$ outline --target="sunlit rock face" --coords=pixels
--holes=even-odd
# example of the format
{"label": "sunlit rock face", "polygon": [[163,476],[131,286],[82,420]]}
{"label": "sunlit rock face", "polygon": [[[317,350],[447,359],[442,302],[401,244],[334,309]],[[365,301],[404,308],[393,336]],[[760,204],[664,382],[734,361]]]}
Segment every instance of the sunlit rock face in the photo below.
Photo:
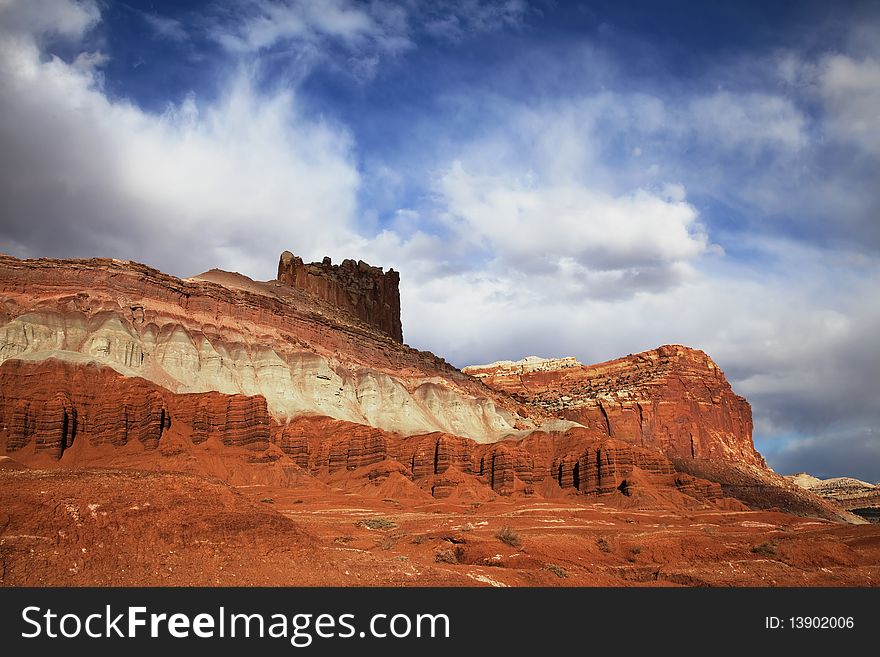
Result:
{"label": "sunlit rock face", "polygon": [[[514,403],[465,376],[436,356],[400,344],[399,300],[381,328],[330,296],[276,282],[256,282],[239,275],[215,270],[184,281],[135,263],[107,260],[68,261],[54,260],[23,261],[3,256],[0,260],[0,289],[4,298],[0,329],[0,363],[10,359],[40,361],[50,357],[78,364],[93,362],[107,365],[126,376],[139,376],[176,393],[218,392],[230,395],[263,396],[270,414],[279,422],[305,414],[318,414],[407,434],[441,431],[467,436],[479,442],[491,442],[513,432],[533,426],[532,420],[517,415]],[[377,268],[354,265],[353,278],[391,280]],[[395,291],[378,294],[377,300],[394,298]]]}
{"label": "sunlit rock face", "polygon": [[610,437],[640,445],[656,447],[672,458],[716,459],[734,461],[765,467],[764,460],[753,446],[751,408],[747,401],[734,393],[721,370],[704,352],[677,345],[667,345],[657,349],[586,367],[573,359],[539,359],[534,357],[517,362],[503,361],[489,365],[466,367],[464,371],[479,377],[487,385],[508,394],[526,405],[596,430]]}
{"label": "sunlit rock face", "polygon": [[385,273],[382,268],[371,266],[363,261],[344,260],[341,265],[333,265],[328,256],[320,263],[306,263],[289,251],[284,251],[280,257],[277,278],[281,283],[301,289],[352,314],[376,329],[385,333],[398,342],[403,343],[399,288],[399,274],[392,269]]}

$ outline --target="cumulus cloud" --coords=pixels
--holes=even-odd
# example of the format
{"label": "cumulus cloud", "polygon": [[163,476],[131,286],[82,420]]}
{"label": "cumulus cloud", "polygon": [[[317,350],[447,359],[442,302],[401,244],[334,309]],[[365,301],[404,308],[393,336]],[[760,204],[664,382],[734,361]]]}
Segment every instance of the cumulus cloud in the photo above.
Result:
{"label": "cumulus cloud", "polygon": [[473,174],[456,161],[439,181],[439,191],[454,231],[482,246],[507,266],[521,271],[566,274],[568,279],[590,272],[609,273],[595,282],[610,285],[648,271],[665,275],[701,254],[707,246],[707,238],[698,222],[695,208],[679,197],[665,197],[640,189],[623,196],[615,196],[577,184],[543,184],[535,181]]}
{"label": "cumulus cloud", "polygon": [[[855,445],[846,439],[880,423],[874,397],[880,361],[864,348],[880,330],[875,290],[880,283],[880,264],[863,250],[866,244],[828,243],[812,222],[825,221],[830,234],[867,236],[863,221],[873,193],[857,175],[849,186],[823,169],[826,125],[811,117],[798,99],[777,91],[695,91],[675,102],[659,94],[604,90],[534,105],[476,96],[456,106],[484,116],[484,127],[473,139],[457,143],[457,157],[435,172],[433,204],[442,225],[397,242],[398,269],[423,272],[427,267],[412,265],[423,257],[446,264],[414,281],[405,276],[401,282],[408,338],[463,365],[528,355],[573,355],[585,362],[596,362],[672,342],[703,348],[722,365],[736,389],[754,404],[757,443],[781,472],[814,462],[793,454],[820,456],[823,440],[829,452]],[[727,200],[749,215],[738,232],[708,221],[691,192],[692,185],[701,197]],[[811,452],[783,448],[791,435],[810,438]],[[727,256],[713,241],[713,228],[723,233],[737,257]],[[841,474],[846,458],[830,459],[824,472]],[[417,241],[437,251],[422,257],[409,248]],[[880,478],[877,466],[864,467],[862,476]]]}
{"label": "cumulus cloud", "polygon": [[[100,72],[94,66],[101,58],[84,54],[71,64],[42,52],[33,31],[0,35],[0,84],[6,91],[0,97],[0,139],[2,143],[0,192],[5,200],[0,231],[0,248],[22,255],[114,256],[147,259],[149,264],[185,275],[214,266],[237,268],[268,278],[274,273],[265,256],[286,245],[314,258],[345,240],[353,230],[359,175],[353,163],[351,140],[346,130],[324,122],[302,118],[293,90],[264,94],[255,89],[253,71],[243,67],[230,77],[228,88],[216,102],[206,103],[192,96],[156,115],[125,101],[110,99],[102,89]],[[81,35],[93,21],[86,5],[54,2],[60,26],[79,26]]]}

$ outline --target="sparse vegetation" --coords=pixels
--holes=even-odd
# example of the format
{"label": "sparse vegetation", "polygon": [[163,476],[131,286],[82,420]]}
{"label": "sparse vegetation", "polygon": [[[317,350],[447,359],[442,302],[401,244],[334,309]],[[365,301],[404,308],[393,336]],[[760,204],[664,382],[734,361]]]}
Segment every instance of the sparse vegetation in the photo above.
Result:
{"label": "sparse vegetation", "polygon": [[522,545],[521,540],[517,532],[509,526],[503,526],[494,536],[504,543],[512,547],[518,548]]}
{"label": "sparse vegetation", "polygon": [[438,551],[435,555],[435,561],[439,563],[458,564],[458,558],[455,550],[451,549],[446,549]]}
{"label": "sparse vegetation", "polygon": [[773,557],[777,555],[776,546],[771,542],[766,542],[756,546],[751,547],[751,552],[760,556],[767,557]]}
{"label": "sparse vegetation", "polygon": [[387,537],[377,542],[375,547],[387,551],[393,549],[397,542],[397,539],[393,537]]}
{"label": "sparse vegetation", "polygon": [[567,578],[567,573],[565,569],[555,564],[546,564],[545,569],[551,572],[560,578]]}
{"label": "sparse vegetation", "polygon": [[261,503],[274,504],[274,499],[272,498],[267,497],[260,499]]}
{"label": "sparse vegetation", "polygon": [[397,525],[393,522],[384,518],[372,518],[360,521],[357,524],[372,530],[388,530],[396,527]]}
{"label": "sparse vegetation", "polygon": [[428,535],[419,535],[412,538],[411,543],[414,544],[419,545],[431,539]]}
{"label": "sparse vegetation", "polygon": [[606,538],[602,537],[597,539],[596,543],[600,551],[604,553],[608,553],[612,552],[612,549]]}

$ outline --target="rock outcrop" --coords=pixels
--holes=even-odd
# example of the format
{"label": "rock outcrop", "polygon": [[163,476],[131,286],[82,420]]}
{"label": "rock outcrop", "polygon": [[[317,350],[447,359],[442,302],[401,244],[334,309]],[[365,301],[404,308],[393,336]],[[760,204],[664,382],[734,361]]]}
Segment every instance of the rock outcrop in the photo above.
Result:
{"label": "rock outcrop", "polygon": [[[406,434],[440,431],[464,435],[487,443],[534,425],[532,420],[518,415],[517,403],[469,378],[435,355],[409,348],[361,320],[347,308],[304,290],[274,282],[257,282],[240,275],[214,270],[190,279],[178,279],[137,263],[108,260],[22,260],[0,255],[0,363],[11,358],[38,360],[55,358],[78,364],[93,362],[108,365],[127,377],[141,377],[176,393],[215,393],[264,397],[270,415],[280,421],[306,414],[317,414]],[[383,275],[387,290],[375,298],[390,303],[397,290],[390,272]],[[354,279],[373,280],[375,272],[354,267]],[[339,281],[352,269],[348,265],[339,269]],[[399,316],[398,302],[394,300],[394,316]]]}
{"label": "rock outcrop", "polygon": [[493,366],[473,366],[464,369],[492,388],[508,393],[517,401],[558,417],[574,421],[609,437],[647,447],[656,447],[668,456],[728,460],[764,466],[764,460],[753,447],[751,410],[747,401],[734,393],[719,367],[704,352],[676,345],[671,345],[600,364],[585,366],[569,364],[569,359],[560,359],[555,367],[545,358],[541,368],[527,369],[528,360],[517,363],[502,362]]}
{"label": "rock outcrop", "polygon": [[836,504],[842,508],[873,522],[880,522],[880,486],[849,477],[838,477],[826,479],[819,479],[804,472],[786,477],[791,482]]}
{"label": "rock outcrop", "polygon": [[657,451],[609,439],[578,427],[562,433],[535,432],[521,441],[507,441],[486,445],[459,436],[437,433],[405,438],[376,429],[317,417],[302,417],[279,429],[279,445],[290,456],[316,476],[356,470],[391,460],[402,466],[401,472],[435,497],[447,497],[459,486],[483,485],[500,495],[516,494],[541,496],[549,492],[603,496],[619,494],[630,498],[645,482],[673,493],[678,492],[698,500],[715,500],[723,497],[720,485],[685,475],[677,475],[672,463]]}
{"label": "rock outcrop", "polygon": [[156,450],[165,431],[175,423],[195,446],[213,437],[224,445],[264,451],[269,445],[270,419],[264,398],[259,396],[227,395],[213,392],[196,394],[175,394],[142,378],[121,376],[110,368],[90,364],[82,365],[51,359],[35,363],[13,359],[0,365],[0,444],[4,444],[7,453],[17,453],[32,447],[36,454],[44,453],[60,459],[68,449],[82,445],[123,447],[136,440],[147,450]]}
{"label": "rock outcrop", "polygon": [[[112,260],[20,260],[0,255],[0,449],[22,463],[68,467],[114,462],[137,468],[180,468],[243,483],[257,479],[283,485],[306,478],[338,486],[377,485],[391,495],[411,493],[480,501],[503,495],[550,497],[573,495],[604,496],[635,506],[720,504],[735,509],[734,497],[751,505],[850,520],[847,513],[769,472],[752,445],[749,403],[734,394],[719,368],[702,352],[675,345],[589,367],[571,358],[504,361],[462,373],[435,355],[409,348],[371,322],[399,315],[395,277],[364,265],[317,265],[330,274],[316,283],[296,284],[298,265],[292,255],[287,260],[294,284],[254,281],[238,274],[215,270],[181,280],[135,263]],[[395,289],[382,291],[379,276]]]}
{"label": "rock outcrop", "polygon": [[330,257],[325,257],[321,263],[307,263],[289,251],[283,251],[279,261],[277,279],[284,284],[303,290],[350,313],[399,342],[403,343],[401,320],[399,286],[399,273],[392,269],[385,273],[382,268],[371,266],[363,261],[343,260],[342,265],[332,265]]}
{"label": "rock outcrop", "polygon": [[[288,422],[271,418],[264,397],[216,393],[176,393],[139,377],[126,377],[106,366],[73,363],[52,358],[37,362],[12,358],[0,365],[0,450],[25,465],[70,467],[111,462],[141,469],[173,467],[247,482],[258,476],[284,482],[298,479],[290,469],[348,488],[360,481],[374,487],[394,476],[425,496],[479,500],[495,495],[549,497],[580,495],[606,497],[641,508],[688,508],[707,504],[740,509],[732,497],[762,508],[786,508],[802,514],[852,521],[847,513],[765,469],[739,464],[718,470],[727,461],[670,460],[657,449],[613,439],[595,430],[577,426],[561,432],[533,431],[523,438],[486,444],[442,431],[410,436],[318,415],[300,416]],[[275,464],[269,474],[251,470],[260,464]],[[801,492],[792,497],[786,486]]]}
{"label": "rock outcrop", "polygon": [[462,372],[480,379],[521,375],[532,372],[550,372],[575,367],[580,367],[584,365],[573,357],[551,358],[545,358],[534,356],[529,356],[517,361],[503,360],[484,365],[463,367]]}

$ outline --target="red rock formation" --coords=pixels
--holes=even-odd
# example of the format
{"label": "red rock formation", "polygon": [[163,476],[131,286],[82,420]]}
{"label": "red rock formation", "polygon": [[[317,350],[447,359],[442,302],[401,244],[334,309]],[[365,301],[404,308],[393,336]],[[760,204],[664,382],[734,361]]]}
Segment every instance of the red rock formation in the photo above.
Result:
{"label": "red rock formation", "polygon": [[325,257],[322,263],[306,263],[289,251],[283,251],[279,261],[277,279],[283,283],[303,290],[348,312],[390,336],[399,343],[403,343],[400,313],[399,273],[392,269],[384,273],[382,268],[370,266],[363,261],[344,260],[341,265],[332,265],[329,257]]}
{"label": "red rock formation", "polygon": [[227,395],[215,392],[176,395],[168,394],[172,420],[192,427],[192,443],[197,444],[214,437],[218,438],[224,445],[249,448],[256,451],[266,449],[269,444],[271,422],[265,399],[261,396]]}
{"label": "red rock formation", "polygon": [[225,445],[264,451],[269,445],[270,421],[265,400],[260,396],[224,395],[214,392],[177,395],[141,378],[121,376],[109,368],[92,365],[79,365],[51,359],[36,363],[19,360],[9,360],[0,365],[0,418],[2,422],[0,441],[9,453],[18,452],[33,442],[35,451],[48,453],[58,458],[79,440],[94,446],[109,445],[120,447],[137,440],[148,450],[156,449],[164,432],[174,422],[184,427],[194,445],[216,437]]}
{"label": "red rock formation", "polygon": [[462,480],[460,476],[446,476],[450,471],[472,477],[502,496],[520,492],[532,495],[544,482],[551,482],[572,493],[603,495],[618,492],[627,494],[626,482],[636,468],[645,475],[661,477],[662,485],[690,491],[696,499],[715,499],[721,497],[719,488],[691,477],[680,485],[671,478],[675,471],[671,462],[656,450],[613,440],[582,428],[574,428],[561,435],[537,432],[522,440],[482,445],[466,438],[440,433],[405,438],[369,427],[315,417],[294,420],[279,432],[279,444],[288,454],[310,453],[309,468],[316,475],[356,469],[391,458],[403,465],[407,476],[415,482],[430,486],[431,495],[447,496]]}
{"label": "red rock formation", "polygon": [[575,421],[606,436],[649,447],[657,447],[670,457],[686,457],[730,460],[765,466],[764,460],[753,447],[751,410],[747,401],[734,393],[719,367],[702,351],[672,345],[600,364],[587,366],[573,366],[569,363],[557,369],[513,371],[502,363],[499,367],[479,366],[465,369],[489,386],[512,395],[516,400],[559,417]]}
{"label": "red rock formation", "polygon": [[[280,420],[311,412],[410,434],[455,429],[485,443],[532,422],[517,415],[517,405],[508,397],[486,388],[433,354],[411,349],[358,318],[349,308],[334,304],[307,291],[275,282],[256,282],[238,274],[213,270],[192,279],[178,279],[137,263],[109,260],[20,260],[0,254],[0,362],[17,356],[36,360],[53,356],[74,362],[93,361],[109,365],[129,376],[139,376],[174,392],[218,392],[265,396],[270,414]],[[390,272],[373,282],[376,299],[393,306],[397,318],[396,285]],[[364,285],[351,288],[355,306],[368,307],[356,299],[376,272],[355,267],[352,275]],[[352,266],[339,267],[337,278],[342,282]]]}
{"label": "red rock formation", "polygon": [[[512,495],[576,494],[630,498],[643,507],[668,506],[669,495],[679,495],[677,504],[694,505],[709,503],[732,509],[731,496],[762,508],[790,506],[795,512],[849,520],[849,516],[769,471],[750,465],[717,460],[681,459],[674,465],[657,449],[612,439],[597,431],[576,427],[562,433],[534,432],[522,440],[482,445],[466,438],[438,432],[408,437],[371,427],[320,416],[304,416],[280,425],[269,416],[265,400],[261,396],[225,395],[216,392],[176,394],[138,377],[124,377],[108,367],[70,363],[53,359],[37,362],[12,359],[0,364],[0,449],[21,462],[45,465],[46,454],[70,468],[92,453],[85,463],[95,463],[133,442],[143,445],[142,456],[124,462],[138,468],[164,467],[161,459],[183,453],[187,469],[204,458],[202,470],[251,482],[242,464],[278,464],[272,480],[291,481],[298,479],[288,468],[345,486],[347,473],[376,485],[387,480],[394,491],[401,480],[436,497],[450,497],[466,490],[466,499],[485,499],[485,494]],[[231,448],[245,448],[254,455],[245,459]],[[218,457],[227,459],[227,465],[218,469],[211,464]],[[785,485],[800,492],[793,495]]]}

